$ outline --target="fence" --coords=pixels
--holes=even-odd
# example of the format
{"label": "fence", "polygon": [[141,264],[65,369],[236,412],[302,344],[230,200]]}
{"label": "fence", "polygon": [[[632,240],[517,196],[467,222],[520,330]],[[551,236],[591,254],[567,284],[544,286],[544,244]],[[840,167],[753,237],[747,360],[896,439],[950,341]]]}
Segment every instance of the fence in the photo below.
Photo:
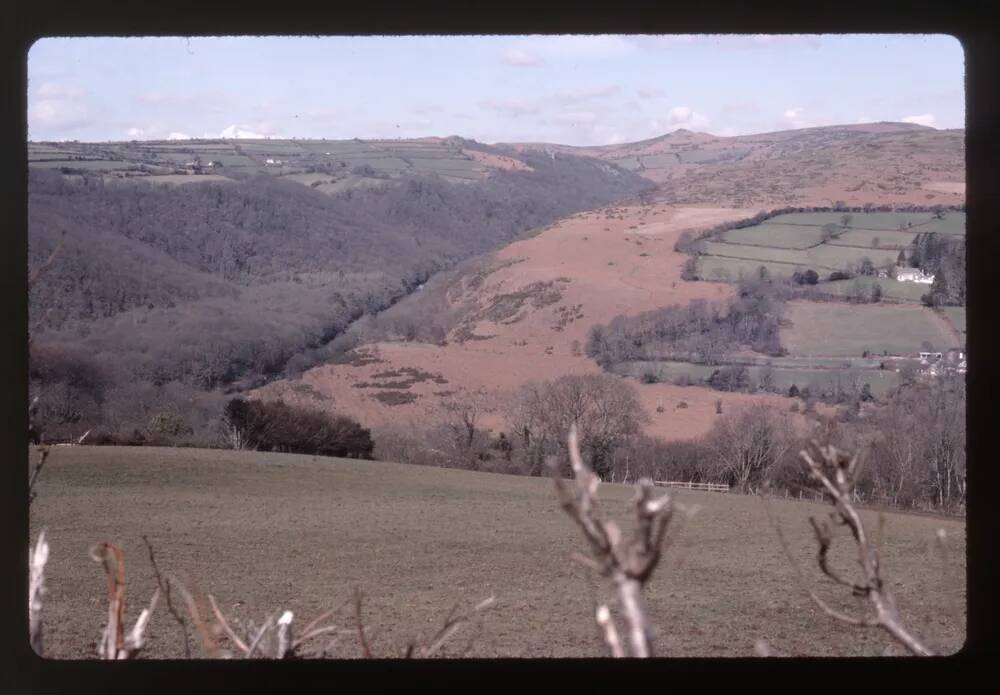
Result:
{"label": "fence", "polygon": [[694,482],[688,481],[684,482],[672,481],[654,481],[654,485],[662,487],[680,488],[692,490],[722,492],[729,492],[730,488],[728,485],[715,483]]}

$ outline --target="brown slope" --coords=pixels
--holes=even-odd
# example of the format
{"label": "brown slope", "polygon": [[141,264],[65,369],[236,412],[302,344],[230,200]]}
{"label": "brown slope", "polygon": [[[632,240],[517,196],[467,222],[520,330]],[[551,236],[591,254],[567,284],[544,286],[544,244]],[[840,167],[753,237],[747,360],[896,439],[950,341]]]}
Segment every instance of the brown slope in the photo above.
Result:
{"label": "brown slope", "polygon": [[660,137],[634,143],[597,147],[573,147],[535,143],[518,143],[506,146],[517,152],[533,149],[597,157],[635,171],[659,184],[658,197],[665,202],[684,204],[708,204],[755,208],[786,205],[830,205],[839,200],[852,205],[958,204],[964,202],[964,130],[937,130],[908,123],[875,123],[810,128],[732,137],[721,137],[681,130]]}
{"label": "brown slope", "polygon": [[[515,242],[497,253],[485,272],[456,281],[447,300],[467,317],[450,333],[447,346],[416,343],[377,343],[361,351],[376,361],[366,364],[334,364],[311,369],[298,380],[277,382],[258,390],[255,395],[303,402],[351,414],[367,426],[398,424],[432,425],[443,415],[442,404],[454,397],[480,392],[494,408],[483,424],[496,430],[503,426],[502,403],[521,384],[571,374],[600,373],[600,367],[579,353],[591,327],[624,313],[630,314],[696,298],[723,299],[732,291],[729,285],[705,282],[689,283],[679,278],[683,257],[672,250],[679,233],[749,215],[746,210],[711,207],[679,207],[657,205],[609,208],[569,217],[533,238]],[[788,402],[780,397],[723,393],[700,387],[681,387],[668,384],[641,384],[632,380],[651,419],[648,432],[669,439],[688,439],[706,432],[715,420],[715,402],[722,399],[724,407],[753,400],[766,400],[782,407]],[[378,399],[384,393],[413,394],[413,402],[391,405]],[[688,408],[676,408],[684,400]]]}

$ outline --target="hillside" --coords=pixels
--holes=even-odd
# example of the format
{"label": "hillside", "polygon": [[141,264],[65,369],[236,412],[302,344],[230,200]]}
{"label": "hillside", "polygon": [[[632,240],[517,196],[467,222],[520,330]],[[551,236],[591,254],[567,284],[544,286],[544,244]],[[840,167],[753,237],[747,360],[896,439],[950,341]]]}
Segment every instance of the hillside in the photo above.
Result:
{"label": "hillside", "polygon": [[[134,389],[110,393],[120,384],[175,385],[189,401],[195,393],[243,380],[245,384],[280,372],[294,355],[327,342],[360,317],[386,308],[437,272],[471,255],[498,248],[518,235],[580,210],[602,205],[649,187],[641,177],[593,159],[525,154],[515,160],[471,141],[461,142],[495,163],[480,167],[489,174],[462,184],[426,172],[386,174],[382,185],[327,193],[290,176],[259,172],[224,181],[212,178],[195,185],[149,183],[158,176],[119,177],[108,174],[65,174],[32,164],[29,191],[29,266],[39,267],[61,240],[65,247],[30,297],[34,386],[52,395],[43,404],[43,418],[55,428],[75,431],[99,424],[106,404],[119,403],[121,413],[104,412],[103,420],[136,419],[131,401],[137,400]],[[65,371],[100,372],[102,383],[82,392]],[[163,391],[138,399],[170,409]],[[118,157],[131,152],[121,144]]]}
{"label": "hillside", "polygon": [[[430,281],[424,289],[385,313],[385,323],[392,328],[405,316],[424,326],[442,320],[443,341],[432,342],[418,333],[410,341],[401,329],[385,333],[387,340],[365,340],[354,352],[362,358],[346,358],[309,370],[298,379],[273,382],[255,392],[259,397],[283,399],[356,414],[366,426],[435,421],[449,401],[484,395],[490,409],[483,426],[501,429],[504,402],[518,387],[530,381],[552,379],[565,374],[600,373],[600,367],[582,352],[591,327],[623,313],[632,314],[694,299],[723,299],[732,293],[731,285],[681,280],[682,255],[672,248],[681,233],[745,216],[745,211],[723,208],[679,208],[658,204],[607,207],[566,218],[528,239],[524,239]],[[647,432],[668,439],[691,439],[708,431],[716,419],[716,401],[722,399],[724,406],[764,399],[787,409],[785,398],[721,392],[666,383],[644,384],[633,382],[651,419]]]}
{"label": "hillside", "polygon": [[[558,506],[551,480],[391,464],[288,455],[172,448],[58,447],[52,452],[31,510],[31,538],[44,526],[52,549],[46,575],[45,644],[51,658],[92,658],[90,647],[106,616],[104,575],[86,553],[100,541],[120,543],[125,555],[129,625],[157,585],[141,537],[147,535],[162,573],[185,578],[216,597],[225,614],[257,623],[280,609],[293,610],[297,626],[334,608],[332,622],[342,628],[330,655],[348,659],[359,655],[350,596],[356,587],[363,592],[363,620],[375,656],[397,657],[411,638],[433,634],[457,601],[462,611],[495,594],[497,607],[483,615],[482,630],[467,625],[445,646],[444,656],[458,656],[469,642],[468,657],[598,657],[606,653],[593,623],[594,607],[586,571],[569,556],[586,548],[578,530]],[[663,656],[749,657],[758,638],[787,655],[881,656],[890,642],[881,631],[847,627],[819,611],[797,582],[758,497],[677,490],[675,499],[701,507],[696,517],[671,527],[672,541],[644,594]],[[919,628],[932,646],[947,655],[964,642],[965,524],[959,520],[888,513],[880,551],[903,621]],[[792,550],[817,592],[840,609],[854,610],[856,602],[820,580],[809,516],[826,514],[823,505],[774,499],[771,505]],[[183,641],[161,597],[150,627],[146,657],[183,658]],[[631,486],[601,484],[600,495],[610,517],[629,523],[634,492]],[[837,533],[831,554],[832,565],[847,569],[854,561],[846,534]],[[948,564],[928,550],[938,528],[947,531]],[[201,654],[194,628],[189,628],[193,655]],[[876,512],[862,510],[865,523],[875,528]]]}
{"label": "hillside", "polygon": [[681,129],[647,141],[598,147],[573,147],[536,143],[512,143],[504,146],[512,152],[544,151],[597,157],[638,173],[658,184],[656,199],[677,204],[708,204],[755,208],[789,205],[830,205],[839,200],[851,205],[880,204],[952,205],[964,201],[964,130],[937,130],[909,123],[875,123],[821,127],[730,137],[720,137]]}
{"label": "hillside", "polygon": [[[425,288],[353,333],[354,352],[328,355],[327,362],[293,379],[276,381],[254,392],[262,398],[282,398],[329,410],[354,412],[366,425],[377,427],[436,422],[453,403],[474,400],[488,404],[481,425],[502,432],[506,405],[519,386],[568,374],[599,373],[599,365],[582,353],[591,329],[621,315],[630,316],[695,299],[721,301],[732,295],[733,285],[720,282],[690,282],[682,279],[682,265],[687,257],[673,248],[683,231],[696,233],[720,223],[751,217],[762,207],[788,203],[831,205],[837,199],[860,205],[932,204],[940,199],[963,201],[964,194],[929,193],[927,179],[963,180],[962,133],[889,123],[817,128],[723,139],[682,130],[639,143],[583,148],[535,143],[498,146],[518,156],[540,151],[555,159],[573,154],[601,158],[658,182],[656,190],[633,202],[577,214],[491,254],[481,256],[429,281]],[[787,400],[774,395],[722,392],[701,386],[680,386],[674,365],[635,363],[625,367],[650,419],[646,432],[665,439],[694,439],[709,431],[718,416],[717,407],[762,400],[787,410]],[[811,356],[788,359],[777,375],[784,388],[864,378],[880,396],[898,384],[898,374],[877,369],[841,375],[842,360]],[[911,309],[910,314],[937,327],[948,327],[928,309]],[[679,365],[697,382],[713,368]],[[640,383],[639,375],[650,369],[666,377],[659,383]],[[857,185],[859,167],[878,185]],[[819,167],[804,162],[826,157],[833,163]],[[736,192],[743,188],[755,192],[749,199]],[[914,349],[926,335],[905,343]],[[885,180],[901,193],[886,192]],[[892,307],[880,310],[895,320]],[[786,340],[798,339],[785,330]]]}

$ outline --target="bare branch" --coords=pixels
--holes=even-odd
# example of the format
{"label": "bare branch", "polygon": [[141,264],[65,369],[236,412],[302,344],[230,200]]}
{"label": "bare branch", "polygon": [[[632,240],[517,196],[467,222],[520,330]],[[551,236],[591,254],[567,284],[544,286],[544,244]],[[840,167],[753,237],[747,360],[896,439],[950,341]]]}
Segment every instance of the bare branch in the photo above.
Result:
{"label": "bare branch", "polygon": [[669,494],[654,499],[652,481],[644,479],[639,482],[635,501],[636,527],[627,541],[616,523],[600,519],[597,512],[598,476],[584,463],[580,453],[575,423],[570,429],[568,439],[569,456],[574,478],[568,481],[560,477],[556,466],[551,466],[560,502],[563,508],[581,529],[591,548],[593,559],[584,559],[576,553],[573,558],[612,581],[625,622],[628,648],[624,647],[607,606],[600,606],[596,614],[600,628],[613,655],[644,657],[653,655],[651,633],[642,599],[642,590],[659,562],[667,531],[674,510]]}
{"label": "bare branch", "polygon": [[49,548],[44,530],[40,533],[34,549],[29,548],[29,596],[28,600],[29,616],[29,632],[31,648],[40,656],[44,656],[43,633],[43,624],[41,618],[42,602],[41,597],[48,592],[45,586],[45,568],[49,555]]}
{"label": "bare branch", "polygon": [[273,616],[269,615],[257,633],[252,640],[250,645],[246,653],[246,658],[248,659],[252,657],[265,634],[270,630],[273,625]]}
{"label": "bare branch", "polygon": [[172,596],[169,581],[163,578],[157,564],[153,548],[146,535],[140,536],[147,548],[150,562],[154,572],[158,587],[165,596],[168,611],[179,625],[184,642],[185,658],[191,658],[190,646],[186,626],[186,622],[174,605],[172,601]]}
{"label": "bare branch", "polygon": [[[823,446],[813,440],[813,452],[803,451],[799,454],[805,462],[813,479],[820,483],[833,504],[835,511],[830,515],[836,523],[848,527],[857,547],[858,559],[864,578],[864,583],[851,582],[841,577],[828,566],[828,554],[832,541],[832,531],[829,525],[810,518],[819,547],[817,562],[822,573],[838,584],[850,587],[855,596],[868,598],[875,615],[864,618],[854,618],[835,611],[820,600],[810,588],[810,596],[827,614],[849,624],[870,627],[880,627],[913,654],[922,656],[933,655],[932,651],[902,625],[886,582],[882,578],[878,548],[869,539],[860,516],[853,504],[853,491],[862,471],[858,455],[841,451],[832,445]],[[779,527],[774,524],[790,561],[794,561]],[[882,536],[883,522],[880,518],[878,538]],[[796,563],[796,572],[806,584]]]}
{"label": "bare branch", "polygon": [[360,589],[356,588],[354,597],[355,619],[357,632],[363,658],[372,658],[371,651],[364,633],[361,611],[361,605],[362,597]]}
{"label": "bare branch", "polygon": [[230,626],[222,613],[219,609],[215,597],[208,593],[207,598],[210,604],[212,610],[220,627],[233,644],[245,654],[249,654],[250,648],[238,637]]}
{"label": "bare branch", "polygon": [[429,646],[418,649],[417,653],[420,657],[427,658],[431,656],[441,648],[448,639],[455,634],[462,625],[470,620],[475,615],[495,605],[495,596],[490,596],[467,612],[456,616],[457,604],[449,612],[441,627],[431,640]]}
{"label": "bare branch", "polygon": [[37,495],[35,488],[39,475],[46,462],[49,455],[49,448],[43,445],[38,447],[38,458],[32,469],[29,479],[28,491],[29,495],[28,500],[29,506],[36,499]]}
{"label": "bare branch", "polygon": [[598,608],[596,614],[596,621],[602,630],[606,644],[609,646],[613,657],[618,658],[626,656],[619,636],[616,628],[611,618],[610,612],[607,606],[602,604]]}
{"label": "bare branch", "polygon": [[[210,658],[229,658],[229,653],[222,650],[219,646],[214,630],[202,616],[202,611],[199,606],[200,601],[196,599],[191,590],[183,583],[178,582],[177,586],[181,591],[188,607],[189,612],[202,639],[203,647]],[[192,582],[188,581],[194,591],[198,593],[200,598],[201,594]]]}
{"label": "bare branch", "polygon": [[159,597],[159,587],[155,590],[149,606],[142,611],[131,631],[126,635],[124,624],[125,600],[125,569],[123,552],[120,547],[110,543],[104,542],[93,547],[90,554],[92,559],[103,564],[107,576],[109,597],[108,618],[98,646],[98,654],[100,658],[110,660],[132,659],[139,653],[144,645],[144,632]]}

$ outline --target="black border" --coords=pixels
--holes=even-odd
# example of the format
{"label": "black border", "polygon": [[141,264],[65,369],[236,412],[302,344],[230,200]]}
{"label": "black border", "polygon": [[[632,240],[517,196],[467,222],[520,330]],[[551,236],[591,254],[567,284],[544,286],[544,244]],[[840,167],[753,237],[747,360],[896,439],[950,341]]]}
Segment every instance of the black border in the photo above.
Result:
{"label": "black border", "polygon": [[[992,502],[999,469],[989,439],[998,422],[991,399],[998,390],[997,360],[991,348],[991,311],[1000,252],[1000,198],[993,186],[1000,157],[996,126],[1000,119],[996,98],[996,51],[987,2],[887,2],[842,0],[790,4],[729,2],[662,3],[619,0],[585,8],[573,2],[474,5],[470,3],[372,1],[305,8],[295,1],[254,7],[232,3],[124,3],[56,0],[32,5],[22,3],[4,18],[0,44],[3,54],[3,171],[9,183],[2,204],[8,232],[0,259],[0,296],[5,304],[0,382],[6,385],[0,416],[7,491],[3,620],[8,680],[16,692],[57,690],[182,689],[237,686],[243,689],[305,687],[385,689],[389,686],[416,688],[482,687],[494,683],[537,685],[539,675],[558,679],[552,685],[583,681],[595,688],[605,685],[627,686],[623,676],[650,677],[653,688],[675,688],[684,683],[717,684],[719,677],[781,676],[798,687],[811,689],[825,681],[818,675],[886,675],[898,685],[913,678],[927,684],[942,677],[955,686],[971,665],[998,651],[996,610],[991,590],[1000,586],[1000,573],[991,557],[998,528]],[[623,663],[606,660],[482,660],[418,663],[365,661],[259,662],[250,663],[142,661],[111,666],[98,662],[49,661],[36,657],[27,644],[26,590],[27,483],[22,463],[27,457],[27,384],[26,75],[27,53],[34,40],[43,36],[130,35],[225,35],[611,33],[844,33],[948,33],[960,39],[966,51],[969,291],[974,299],[968,310],[970,349],[968,441],[970,455],[968,507],[968,642],[957,656],[932,659],[686,659]]]}

